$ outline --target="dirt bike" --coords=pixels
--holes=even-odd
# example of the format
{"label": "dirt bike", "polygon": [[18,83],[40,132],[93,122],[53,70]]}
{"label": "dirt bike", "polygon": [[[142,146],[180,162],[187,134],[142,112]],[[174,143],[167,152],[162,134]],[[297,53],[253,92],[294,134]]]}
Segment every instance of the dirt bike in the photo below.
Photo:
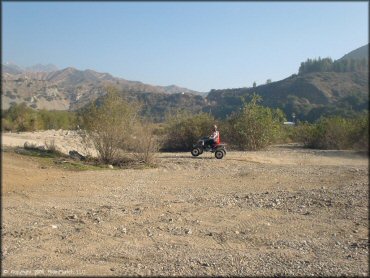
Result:
{"label": "dirt bike", "polygon": [[204,137],[200,139],[199,139],[197,143],[193,145],[193,147],[191,151],[192,156],[196,157],[200,155],[205,151],[209,152],[214,153],[216,158],[218,159],[222,159],[226,154],[226,150],[225,145],[227,144],[217,144],[212,146],[206,143],[209,141],[209,137]]}

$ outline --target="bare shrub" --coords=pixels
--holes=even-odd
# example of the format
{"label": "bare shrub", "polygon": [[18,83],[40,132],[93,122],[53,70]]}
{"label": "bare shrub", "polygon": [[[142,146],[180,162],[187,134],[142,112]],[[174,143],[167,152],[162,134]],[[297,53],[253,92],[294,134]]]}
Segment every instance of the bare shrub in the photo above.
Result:
{"label": "bare shrub", "polygon": [[86,157],[91,158],[93,157],[92,151],[90,150],[96,149],[92,140],[89,136],[87,131],[82,129],[78,129],[76,132],[77,134],[80,138],[82,146],[83,152],[84,153]]}
{"label": "bare shrub", "polygon": [[158,153],[159,145],[157,138],[153,133],[153,128],[148,124],[137,124],[134,129],[133,135],[131,138],[130,146],[133,152],[133,156],[134,156],[136,161],[141,162],[147,164],[152,164],[155,162],[155,158],[157,151]]}
{"label": "bare shrub", "polygon": [[123,100],[118,94],[117,90],[113,87],[107,87],[107,95],[101,100],[96,101],[90,105],[84,113],[83,117],[84,125],[88,139],[92,141],[94,146],[98,153],[100,160],[104,163],[110,164],[117,160],[119,153],[119,151],[128,147],[128,140],[133,131],[133,127],[138,121],[137,116],[138,106],[132,103],[129,103]]}
{"label": "bare shrub", "polygon": [[55,139],[53,139],[49,140],[45,139],[44,143],[46,150],[53,152],[56,152],[57,151],[55,143]]}

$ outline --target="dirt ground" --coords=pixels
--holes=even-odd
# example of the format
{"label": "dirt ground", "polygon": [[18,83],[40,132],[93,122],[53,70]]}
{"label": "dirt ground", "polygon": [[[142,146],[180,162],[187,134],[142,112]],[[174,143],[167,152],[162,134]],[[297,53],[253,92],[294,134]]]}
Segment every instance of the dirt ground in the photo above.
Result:
{"label": "dirt ground", "polygon": [[[66,171],[55,166],[45,167],[38,163],[36,158],[24,156],[10,152],[2,152],[2,275],[46,275],[81,276],[85,275],[206,276],[302,275],[325,276],[368,276],[368,184],[368,157],[351,151],[327,151],[307,150],[293,145],[272,146],[268,150],[257,152],[229,152],[223,160],[217,160],[208,152],[197,158],[192,158],[190,153],[159,153],[157,168],[137,170]],[[2,141],[9,142],[9,137]]]}

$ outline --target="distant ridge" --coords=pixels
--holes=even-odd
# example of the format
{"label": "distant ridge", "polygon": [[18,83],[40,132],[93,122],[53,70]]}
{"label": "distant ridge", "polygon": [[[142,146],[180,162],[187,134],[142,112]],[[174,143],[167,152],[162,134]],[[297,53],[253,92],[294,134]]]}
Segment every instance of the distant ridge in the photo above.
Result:
{"label": "distant ridge", "polygon": [[51,64],[44,65],[40,64],[38,64],[28,67],[25,68],[25,71],[36,72],[50,72],[58,70],[58,69],[55,65]]}
{"label": "distant ridge", "polygon": [[155,86],[136,81],[131,81],[121,78],[115,77],[108,73],[101,73],[89,69],[85,70],[81,70],[71,67],[66,68],[49,72],[48,70],[54,69],[53,65],[36,65],[30,70],[26,70],[14,65],[3,65],[3,78],[2,109],[8,109],[12,103],[20,103],[24,102],[29,106],[36,109],[59,110],[77,110],[97,99],[105,95],[107,86],[115,86],[122,94],[122,96],[130,100],[135,100],[140,101],[143,105],[144,114],[156,120],[162,120],[167,112],[181,108],[185,108],[189,111],[196,112],[200,112],[206,102],[198,92],[185,88],[174,85],[166,86]]}
{"label": "distant ridge", "polygon": [[27,72],[48,72],[57,71],[58,69],[55,65],[51,64],[43,65],[44,64],[39,64],[33,65],[29,67],[23,68],[13,63],[6,63],[2,65],[2,68],[3,72],[11,74],[19,74]]}
{"label": "distant ridge", "polygon": [[20,67],[14,64],[10,63],[7,63],[2,65],[2,73],[15,74],[19,74],[23,72],[23,69]]}
{"label": "distant ridge", "polygon": [[353,59],[357,60],[364,59],[368,59],[369,57],[369,44],[367,44],[350,52],[342,57],[340,60],[349,59]]}

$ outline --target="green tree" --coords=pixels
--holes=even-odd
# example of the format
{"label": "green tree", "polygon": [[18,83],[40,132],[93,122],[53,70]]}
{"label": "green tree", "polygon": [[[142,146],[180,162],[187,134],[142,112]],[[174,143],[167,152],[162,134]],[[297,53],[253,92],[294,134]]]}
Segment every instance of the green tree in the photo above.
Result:
{"label": "green tree", "polygon": [[262,100],[260,96],[254,95],[252,99],[249,103],[245,103],[241,110],[230,117],[227,122],[227,131],[226,133],[227,141],[241,150],[257,150],[262,149],[279,139],[282,134],[282,124],[285,119],[284,113],[279,109],[271,109],[257,104]]}

